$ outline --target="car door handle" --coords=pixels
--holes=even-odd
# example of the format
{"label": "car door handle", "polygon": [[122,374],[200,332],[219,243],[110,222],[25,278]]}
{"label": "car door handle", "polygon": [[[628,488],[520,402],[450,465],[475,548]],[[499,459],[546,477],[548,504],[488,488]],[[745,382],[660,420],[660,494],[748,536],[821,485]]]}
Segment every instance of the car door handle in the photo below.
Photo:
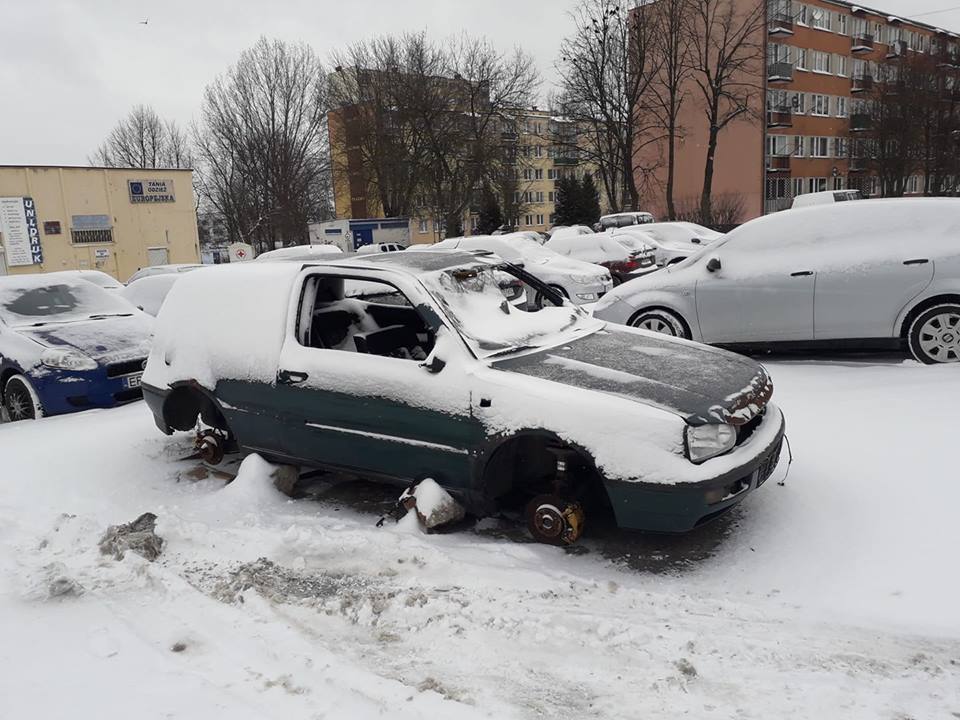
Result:
{"label": "car door handle", "polygon": [[915,258],[917,259],[912,259],[904,261],[902,265],[919,265],[928,263],[930,259],[924,258]]}
{"label": "car door handle", "polygon": [[308,374],[304,372],[280,370],[277,375],[277,382],[280,384],[290,385],[302,383],[308,379]]}
{"label": "car door handle", "polygon": [[793,277],[810,276],[814,274],[813,271],[807,270],[803,271],[796,271],[791,273],[790,276]]}

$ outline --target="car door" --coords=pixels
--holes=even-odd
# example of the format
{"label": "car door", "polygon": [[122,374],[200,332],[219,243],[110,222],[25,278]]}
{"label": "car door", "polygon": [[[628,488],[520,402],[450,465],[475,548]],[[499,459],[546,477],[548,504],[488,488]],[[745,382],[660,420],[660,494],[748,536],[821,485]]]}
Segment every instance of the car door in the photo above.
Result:
{"label": "car door", "polygon": [[819,242],[814,318],[816,340],[886,338],[896,332],[896,319],[903,307],[929,285],[934,276],[934,259],[922,238],[912,239],[908,235],[894,245],[870,232],[828,236]]}
{"label": "car door", "polygon": [[[783,237],[755,237],[733,238],[714,252],[706,254],[696,266],[699,275],[695,288],[697,313],[703,341],[710,343],[760,343],[809,340],[813,338],[814,293],[815,277],[813,259],[803,246]],[[712,258],[719,260],[720,266],[712,272],[706,269]]]}
{"label": "car door", "polygon": [[[396,285],[382,285],[393,296],[387,301],[371,288],[379,278],[365,271],[306,271],[299,286],[302,294],[284,342],[277,375],[276,398],[284,428],[283,446],[287,455],[312,465],[341,468],[388,479],[407,480],[429,476],[451,488],[469,487],[473,463],[484,436],[482,425],[471,414],[470,384],[461,361],[445,356],[446,366],[432,373],[420,359],[357,352],[356,335],[369,339],[387,327],[398,327],[394,320],[407,312],[419,316],[432,334],[453,332],[439,323],[435,314],[432,321],[416,308],[429,300],[423,290],[414,288],[414,302]],[[349,283],[362,280],[365,293],[333,307],[311,297],[311,283],[340,278]],[[339,307],[362,314],[358,333],[333,346],[316,347],[330,344],[328,315],[333,318]],[[452,342],[446,346],[448,354],[468,351]],[[374,304],[380,314],[379,324],[371,313]],[[308,337],[306,323],[317,323]],[[389,304],[400,301],[392,311]]]}

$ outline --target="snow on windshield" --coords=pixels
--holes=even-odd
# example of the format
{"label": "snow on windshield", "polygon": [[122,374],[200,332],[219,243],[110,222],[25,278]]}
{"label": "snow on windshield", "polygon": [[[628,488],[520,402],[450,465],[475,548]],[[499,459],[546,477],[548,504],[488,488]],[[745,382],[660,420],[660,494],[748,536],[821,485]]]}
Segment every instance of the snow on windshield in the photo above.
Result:
{"label": "snow on windshield", "polygon": [[423,281],[459,331],[481,357],[506,350],[546,346],[561,342],[575,333],[600,328],[602,324],[587,317],[573,306],[547,307],[537,312],[527,312],[512,305],[506,298],[498,285],[497,273],[492,267],[472,266],[433,273],[423,277]]}
{"label": "snow on windshield", "polygon": [[85,280],[54,279],[42,276],[26,277],[10,277],[0,281],[0,319],[10,326],[24,326],[44,324],[54,322],[70,322],[88,319],[92,316],[130,314],[135,310],[125,300]]}

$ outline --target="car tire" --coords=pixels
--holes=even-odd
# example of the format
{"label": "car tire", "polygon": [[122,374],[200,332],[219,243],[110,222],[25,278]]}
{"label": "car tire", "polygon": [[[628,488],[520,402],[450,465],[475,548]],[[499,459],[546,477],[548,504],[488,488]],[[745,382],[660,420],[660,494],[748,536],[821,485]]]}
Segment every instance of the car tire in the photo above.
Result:
{"label": "car tire", "polygon": [[[535,295],[534,302],[535,308],[538,310],[543,308],[546,299],[540,291],[537,291]],[[554,285],[548,286],[564,298],[569,300],[569,296],[562,287]]]}
{"label": "car tire", "polygon": [[4,387],[3,400],[5,414],[10,422],[43,418],[43,410],[36,392],[26,376],[17,374],[9,378]]}
{"label": "car tire", "polygon": [[921,363],[932,365],[944,363],[960,362],[960,303],[946,303],[929,308],[918,315],[910,325],[907,335],[908,348],[912,356]]}
{"label": "car tire", "polygon": [[681,317],[671,311],[659,308],[642,310],[632,316],[628,322],[630,326],[675,337],[690,339],[690,334],[685,323]]}

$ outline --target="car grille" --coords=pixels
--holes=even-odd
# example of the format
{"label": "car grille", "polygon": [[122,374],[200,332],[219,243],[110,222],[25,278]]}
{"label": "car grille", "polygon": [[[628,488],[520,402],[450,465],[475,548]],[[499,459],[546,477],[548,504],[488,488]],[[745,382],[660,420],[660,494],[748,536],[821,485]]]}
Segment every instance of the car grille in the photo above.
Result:
{"label": "car grille", "polygon": [[111,364],[107,366],[107,376],[111,378],[138,373],[142,372],[146,358],[135,359]]}
{"label": "car grille", "polygon": [[737,427],[737,434],[736,445],[738,446],[744,443],[752,435],[762,422],[766,412],[766,405],[758,414],[746,423]]}
{"label": "car grille", "polygon": [[775,446],[773,450],[763,461],[756,471],[757,477],[756,487],[760,487],[773,473],[778,463],[782,446],[782,438]]}

